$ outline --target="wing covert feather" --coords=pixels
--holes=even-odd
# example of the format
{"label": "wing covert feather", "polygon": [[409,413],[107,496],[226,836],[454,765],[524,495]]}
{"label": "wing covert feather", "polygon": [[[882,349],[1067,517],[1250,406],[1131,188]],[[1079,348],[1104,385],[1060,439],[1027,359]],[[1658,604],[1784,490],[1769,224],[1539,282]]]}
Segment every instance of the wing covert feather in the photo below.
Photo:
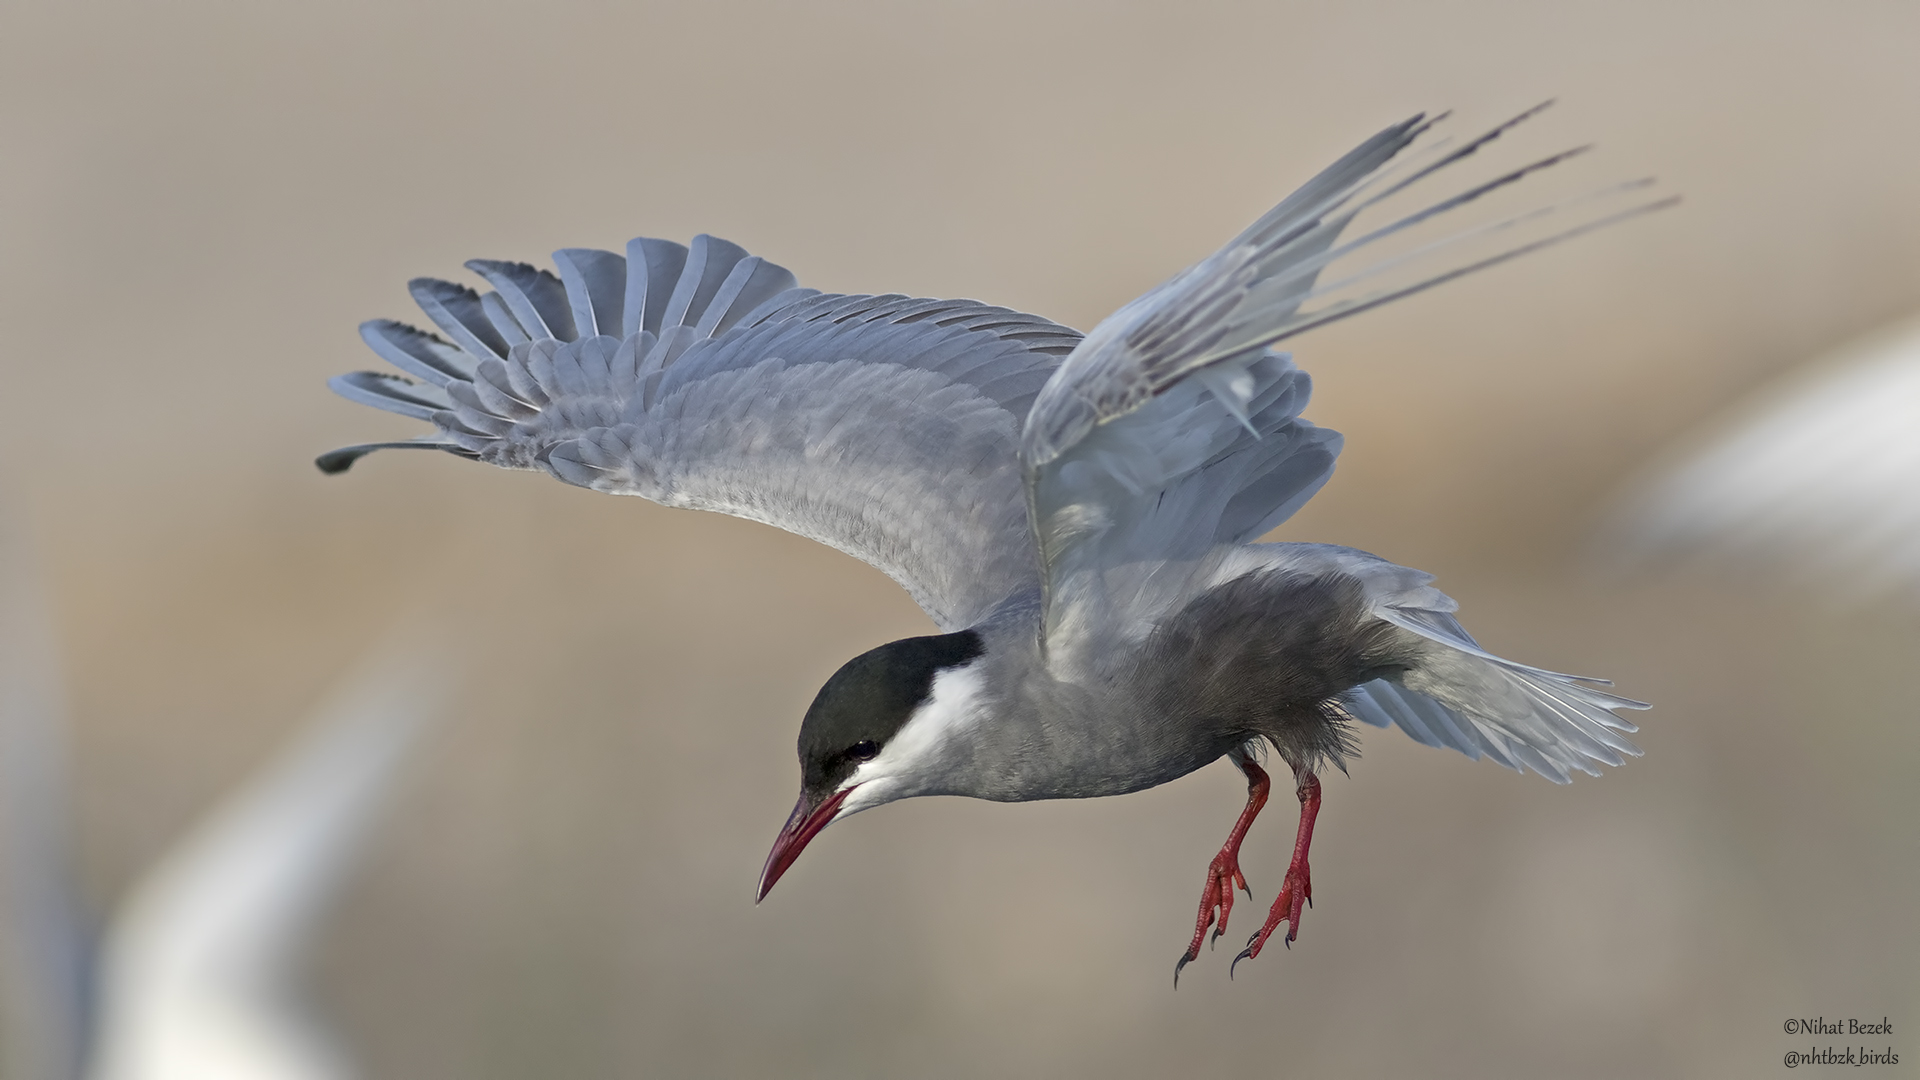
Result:
{"label": "wing covert feather", "polygon": [[551,449],[547,464],[556,477],[594,490],[639,496],[664,505],[720,512],[781,527],[863,559],[894,577],[944,629],[963,628],[984,618],[1001,600],[1034,584],[1038,567],[1029,545],[1019,468],[1010,450],[1016,429],[1011,415],[973,388],[930,371],[850,360],[794,366],[774,359],[681,382],[627,422],[592,429]]}

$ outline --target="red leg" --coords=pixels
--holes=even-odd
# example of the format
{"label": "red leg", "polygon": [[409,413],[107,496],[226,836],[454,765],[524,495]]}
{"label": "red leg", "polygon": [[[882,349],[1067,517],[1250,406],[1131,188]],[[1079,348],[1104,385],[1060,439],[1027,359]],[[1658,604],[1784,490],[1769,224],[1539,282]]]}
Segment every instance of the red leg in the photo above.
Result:
{"label": "red leg", "polygon": [[1267,773],[1246,754],[1237,750],[1229,757],[1248,777],[1248,797],[1246,805],[1220,851],[1212,860],[1200,903],[1193,940],[1177,964],[1174,978],[1176,988],[1181,969],[1197,957],[1205,934],[1218,912],[1217,926],[1212,934],[1215,940],[1224,933],[1234,901],[1234,888],[1249,889],[1238,865],[1238,854],[1244,837],[1269,796],[1270,779]]}
{"label": "red leg", "polygon": [[1235,958],[1234,966],[1241,960],[1256,957],[1282,920],[1289,923],[1289,931],[1283,940],[1289,945],[1297,936],[1303,908],[1311,903],[1312,891],[1308,855],[1315,821],[1321,800],[1321,786],[1316,776],[1304,767],[1295,767],[1296,791],[1301,804],[1301,813],[1294,851],[1281,891],[1271,909],[1264,925],[1250,940],[1246,949]]}

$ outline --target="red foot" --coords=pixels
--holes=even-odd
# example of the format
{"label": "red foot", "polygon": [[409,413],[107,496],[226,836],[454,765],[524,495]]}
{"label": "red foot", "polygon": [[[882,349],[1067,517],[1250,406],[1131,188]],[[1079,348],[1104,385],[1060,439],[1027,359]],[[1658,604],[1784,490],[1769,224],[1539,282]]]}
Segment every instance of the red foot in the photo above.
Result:
{"label": "red foot", "polygon": [[1249,790],[1247,803],[1221,850],[1212,860],[1202,895],[1193,940],[1176,965],[1174,982],[1177,989],[1179,974],[1186,964],[1197,958],[1205,933],[1218,915],[1212,939],[1217,940],[1224,932],[1235,900],[1234,888],[1241,888],[1251,894],[1237,861],[1242,840],[1267,799],[1270,791],[1270,777],[1250,758],[1236,751],[1230,758],[1248,776]]}
{"label": "red foot", "polygon": [[1312,772],[1303,768],[1295,768],[1297,792],[1302,808],[1294,852],[1280,893],[1273,905],[1263,926],[1249,941],[1247,948],[1237,956],[1230,967],[1230,976],[1240,960],[1256,958],[1280,923],[1286,921],[1290,927],[1283,941],[1289,945],[1297,936],[1303,908],[1311,904],[1312,890],[1308,856],[1314,824],[1321,801],[1321,785]]}

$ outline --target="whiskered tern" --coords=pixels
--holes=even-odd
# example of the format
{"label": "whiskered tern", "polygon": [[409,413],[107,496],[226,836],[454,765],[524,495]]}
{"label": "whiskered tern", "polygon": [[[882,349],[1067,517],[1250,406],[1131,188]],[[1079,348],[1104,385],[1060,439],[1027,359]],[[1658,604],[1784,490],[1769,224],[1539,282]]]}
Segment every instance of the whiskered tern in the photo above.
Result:
{"label": "whiskered tern", "polygon": [[[542,470],[579,487],[750,518],[823,542],[879,568],[908,590],[942,632],[882,645],[846,663],[820,690],[800,725],[801,796],[764,864],[761,898],[829,823],[897,799],[940,794],[1009,801],[1119,795],[1166,783],[1225,756],[1248,777],[1248,803],[1208,870],[1193,937],[1174,972],[1196,957],[1209,925],[1218,939],[1244,882],[1237,853],[1271,786],[1259,759],[1269,745],[1291,771],[1302,809],[1291,864],[1266,920],[1236,960],[1257,956],[1283,921],[1291,943],[1312,892],[1308,855],[1324,770],[1354,755],[1354,718],[1559,781],[1639,753],[1616,710],[1645,707],[1589,680],[1506,661],[1477,646],[1429,575],[1345,546],[1251,542],[1288,518],[1330,478],[1342,437],[1302,419],[1311,381],[1275,344],[1302,332],[1673,201],[1635,202],[1646,181],[1604,190],[1622,209],[1581,201],[1492,222],[1322,283],[1323,268],[1578,153],[1553,154],[1468,187],[1342,243],[1356,215],[1474,155],[1536,109],[1474,139],[1407,151],[1435,122],[1421,115],[1383,130],[1328,167],[1217,252],[1113,313],[1086,335],[1036,316],[967,300],[831,294],[798,287],[789,271],[708,235],[686,246],[642,237],[620,253],[574,248],[554,253],[558,276],[522,263],[473,260],[489,291],[423,278],[409,288],[439,335],[382,319],[360,328],[373,350],[406,374],[355,372],[330,384],[346,398],[432,423],[432,435],[335,450],[317,463],[336,473],[375,448],[430,448],[506,467]],[[1505,245],[1386,286],[1394,271],[1492,239]],[[1510,239],[1558,212],[1571,223],[1532,240]]]}

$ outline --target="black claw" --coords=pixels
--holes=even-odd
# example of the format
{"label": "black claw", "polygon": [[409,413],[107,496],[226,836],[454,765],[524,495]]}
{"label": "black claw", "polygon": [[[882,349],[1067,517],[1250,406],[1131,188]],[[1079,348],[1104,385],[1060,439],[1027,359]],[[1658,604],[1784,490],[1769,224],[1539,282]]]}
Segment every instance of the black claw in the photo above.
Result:
{"label": "black claw", "polygon": [[1307,896],[1306,901],[1307,906],[1310,910],[1313,906],[1313,902],[1311,896]]}
{"label": "black claw", "polygon": [[1194,958],[1184,953],[1176,964],[1173,980],[1174,988],[1177,992],[1179,977],[1182,969]]}
{"label": "black claw", "polygon": [[1249,947],[1237,955],[1230,965],[1229,974],[1231,982],[1238,963],[1250,957],[1253,951],[1250,944]]}

